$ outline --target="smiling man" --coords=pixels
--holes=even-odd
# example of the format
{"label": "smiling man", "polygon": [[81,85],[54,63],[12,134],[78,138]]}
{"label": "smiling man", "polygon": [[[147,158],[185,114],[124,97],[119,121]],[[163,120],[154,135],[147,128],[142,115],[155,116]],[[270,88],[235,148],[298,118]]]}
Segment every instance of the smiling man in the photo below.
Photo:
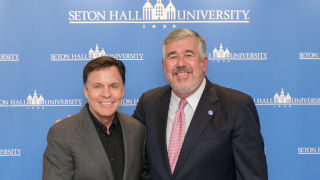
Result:
{"label": "smiling man", "polygon": [[205,76],[205,73],[207,69],[208,58],[203,56],[202,60],[199,60],[200,55],[197,49],[197,43],[195,38],[187,37],[182,39],[168,43],[165,49],[165,60],[162,61],[163,70],[166,77],[176,95],[182,98],[186,98],[195,92],[199,87]]}
{"label": "smiling man", "polygon": [[142,124],[135,119],[127,115],[117,112],[125,92],[125,66],[121,61],[108,57],[100,57],[90,61],[84,68],[83,73],[83,86],[84,94],[88,101],[79,113],[56,124],[50,128],[47,139],[48,143],[43,159],[43,180],[56,180],[60,179],[67,180],[103,180],[101,179],[115,180],[140,179],[144,172],[143,165],[143,159],[145,135],[145,130]]}
{"label": "smiling man", "polygon": [[264,180],[268,179],[266,160],[264,152],[264,145],[260,130],[259,118],[252,98],[244,93],[211,83],[205,76],[207,70],[208,58],[206,54],[206,44],[204,39],[197,33],[189,29],[176,29],[165,38],[162,45],[162,65],[164,73],[170,85],[161,87],[145,92],[140,98],[133,116],[146,125],[146,147],[150,174],[150,178],[156,180],[252,180]]}

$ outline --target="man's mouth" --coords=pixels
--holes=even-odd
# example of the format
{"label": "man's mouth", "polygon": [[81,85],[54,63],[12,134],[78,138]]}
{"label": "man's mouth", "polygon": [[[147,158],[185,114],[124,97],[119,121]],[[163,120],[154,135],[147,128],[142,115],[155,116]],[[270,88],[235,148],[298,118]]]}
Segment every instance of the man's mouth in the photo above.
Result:
{"label": "man's mouth", "polygon": [[101,102],[101,104],[106,105],[111,105],[113,103],[111,102]]}
{"label": "man's mouth", "polygon": [[188,74],[188,72],[187,72],[182,71],[177,73],[174,75],[183,76],[184,76]]}
{"label": "man's mouth", "polygon": [[173,77],[174,75],[183,76],[189,74],[187,73],[191,73],[194,71],[190,68],[184,67],[179,67],[175,69],[172,73]]}

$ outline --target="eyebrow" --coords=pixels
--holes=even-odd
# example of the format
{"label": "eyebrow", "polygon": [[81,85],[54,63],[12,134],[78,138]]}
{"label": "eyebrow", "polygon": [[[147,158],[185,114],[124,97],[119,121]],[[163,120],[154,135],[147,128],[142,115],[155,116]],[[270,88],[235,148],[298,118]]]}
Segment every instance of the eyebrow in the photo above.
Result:
{"label": "eyebrow", "polygon": [[[195,54],[196,53],[192,50],[188,50],[188,49],[183,52],[185,53],[191,53]],[[169,52],[167,55],[167,57],[173,54],[177,54],[177,52],[175,51],[171,51],[173,52]]]}
{"label": "eyebrow", "polygon": [[192,50],[185,50],[185,53],[190,53],[194,54],[196,53]]}
{"label": "eyebrow", "polygon": [[176,51],[171,51],[173,52],[169,52],[166,57],[168,57],[174,54],[176,54]]}

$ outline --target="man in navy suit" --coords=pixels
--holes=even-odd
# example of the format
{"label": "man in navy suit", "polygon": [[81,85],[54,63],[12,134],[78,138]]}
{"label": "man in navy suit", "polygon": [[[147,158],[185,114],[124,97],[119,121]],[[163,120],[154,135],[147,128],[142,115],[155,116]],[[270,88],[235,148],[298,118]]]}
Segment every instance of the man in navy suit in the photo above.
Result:
{"label": "man in navy suit", "polygon": [[[165,38],[162,45],[162,65],[164,73],[170,85],[157,88],[144,93],[140,98],[133,116],[141,121],[146,126],[146,148],[151,179],[160,180],[176,179],[189,180],[203,180],[207,179],[222,180],[264,180],[268,179],[263,139],[260,132],[260,124],[255,105],[251,97],[241,92],[219,86],[210,82],[205,75],[207,68],[208,60],[205,41],[199,34],[189,29],[176,29]],[[181,111],[178,104],[182,100],[187,102],[182,109],[183,118],[179,118],[183,125],[184,132],[177,157],[173,164],[168,152],[172,152],[170,148],[171,140],[178,130],[175,124],[177,111]]]}

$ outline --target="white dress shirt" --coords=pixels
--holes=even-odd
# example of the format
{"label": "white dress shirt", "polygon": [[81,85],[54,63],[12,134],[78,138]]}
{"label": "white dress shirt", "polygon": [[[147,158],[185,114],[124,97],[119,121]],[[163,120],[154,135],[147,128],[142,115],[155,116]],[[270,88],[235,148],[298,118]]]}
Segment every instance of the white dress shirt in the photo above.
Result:
{"label": "white dress shirt", "polygon": [[[196,109],[201,96],[204,90],[206,83],[206,79],[204,78],[200,86],[193,94],[186,98],[187,102],[186,107],[185,105],[184,110],[186,121],[186,133],[189,127],[193,116]],[[176,114],[179,108],[179,105],[181,98],[179,98],[172,90],[170,101],[168,115],[166,132],[166,136],[167,148],[168,149],[171,132]]]}

